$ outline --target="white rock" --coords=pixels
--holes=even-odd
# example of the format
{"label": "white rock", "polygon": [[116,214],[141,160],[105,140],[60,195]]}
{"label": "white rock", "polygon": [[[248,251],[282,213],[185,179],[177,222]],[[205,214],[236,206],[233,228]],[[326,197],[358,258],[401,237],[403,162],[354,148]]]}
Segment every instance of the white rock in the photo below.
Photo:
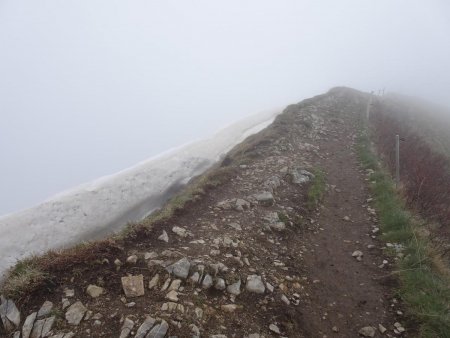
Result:
{"label": "white rock", "polygon": [[146,337],[147,338],[164,338],[167,332],[169,327],[168,323],[164,320],[162,320],[160,324],[157,325],[150,331]]}
{"label": "white rock", "polygon": [[141,326],[138,329],[134,338],[144,338],[145,336],[151,328],[152,328],[156,321],[155,319],[149,316],[147,316],[145,320]]}
{"label": "white rock", "polygon": [[127,263],[130,264],[136,264],[138,260],[138,256],[136,255],[132,255],[127,258]]}
{"label": "white rock", "polygon": [[126,296],[127,297],[136,297],[143,296],[145,293],[143,277],[143,275],[138,275],[134,276],[130,276],[122,277],[121,280],[123,289]]}
{"label": "white rock", "polygon": [[77,302],[71,305],[68,309],[65,315],[65,317],[67,321],[70,325],[77,325],[80,323],[84,316],[87,310],[85,306],[79,301],[77,301]]}
{"label": "white rock", "polygon": [[189,276],[190,264],[189,260],[185,257],[175,263],[166,268],[166,270],[170,273],[174,274],[175,276],[180,278],[185,279]]}
{"label": "white rock", "polygon": [[204,289],[208,289],[213,285],[213,281],[212,277],[208,274],[206,274],[202,282],[202,288]]}
{"label": "white rock", "polygon": [[364,327],[359,330],[359,334],[365,337],[374,337],[376,333],[376,329],[370,326],[366,326],[368,327]]}
{"label": "white rock", "polygon": [[37,312],[34,312],[27,317],[23,325],[22,330],[22,338],[29,338],[30,335],[33,327],[33,325],[37,317]]}
{"label": "white rock", "polygon": [[269,329],[271,331],[277,334],[281,334],[280,330],[277,325],[273,324],[270,324]]}
{"label": "white rock", "polygon": [[169,238],[167,233],[164,229],[162,233],[158,238],[158,239],[167,243],[169,242]]}
{"label": "white rock", "polygon": [[237,296],[241,293],[240,289],[241,285],[241,281],[239,279],[238,281],[232,284],[227,287],[227,292],[233,295]]}
{"label": "white rock", "polygon": [[103,294],[104,293],[104,289],[101,287],[94,285],[89,285],[86,290],[86,292],[89,296],[93,298],[97,298]]}
{"label": "white rock", "polygon": [[134,326],[134,321],[126,317],[122,326],[121,331],[120,338],[127,338],[130,334]]}
{"label": "white rock", "polygon": [[37,318],[42,318],[50,314],[53,308],[53,303],[49,301],[45,301],[39,310],[37,314]]}
{"label": "white rock", "polygon": [[181,237],[187,237],[188,235],[187,229],[186,229],[182,227],[175,226],[172,228],[172,232],[173,232],[177,235]]}
{"label": "white rock", "polygon": [[158,285],[159,281],[159,274],[156,274],[150,281],[148,287],[149,289],[153,289],[154,288]]}
{"label": "white rock", "polygon": [[260,294],[264,293],[265,289],[264,282],[263,284],[261,276],[255,275],[251,275],[247,277],[247,281],[246,286],[247,291],[255,293]]}

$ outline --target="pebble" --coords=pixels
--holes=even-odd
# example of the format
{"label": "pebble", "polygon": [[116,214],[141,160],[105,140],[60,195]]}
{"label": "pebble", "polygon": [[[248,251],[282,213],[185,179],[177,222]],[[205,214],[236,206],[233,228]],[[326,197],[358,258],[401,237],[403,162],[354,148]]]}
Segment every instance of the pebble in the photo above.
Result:
{"label": "pebble", "polygon": [[79,301],[77,301],[77,302],[71,305],[66,312],[65,317],[68,323],[68,324],[73,325],[79,325],[79,324],[83,318],[87,310],[87,308]]}
{"label": "pebble", "polygon": [[259,294],[261,294],[265,292],[265,287],[263,282],[261,276],[255,275],[251,275],[247,277],[247,281],[246,286],[247,291]]}
{"label": "pebble", "polygon": [[280,330],[278,326],[274,324],[270,324],[269,329],[271,331],[277,334],[281,334]]}

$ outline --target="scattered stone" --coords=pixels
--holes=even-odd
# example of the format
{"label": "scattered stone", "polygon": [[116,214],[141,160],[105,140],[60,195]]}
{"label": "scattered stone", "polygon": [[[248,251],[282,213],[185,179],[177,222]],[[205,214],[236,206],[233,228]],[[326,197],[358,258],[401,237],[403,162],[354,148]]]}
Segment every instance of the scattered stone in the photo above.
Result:
{"label": "scattered stone", "polygon": [[274,324],[270,324],[269,329],[271,331],[277,334],[281,334],[280,330],[278,326]]}
{"label": "scattered stone", "polygon": [[71,298],[75,296],[75,291],[72,289],[65,288],[64,290],[64,294],[66,298]]}
{"label": "scattered stone", "polygon": [[252,206],[251,205],[248,201],[241,199],[237,198],[236,201],[235,206],[236,204],[236,210],[241,211],[248,209]]}
{"label": "scattered stone", "polygon": [[122,262],[118,259],[115,259],[114,263],[118,270],[119,268],[120,270],[121,265],[122,267]]}
{"label": "scattered stone", "polygon": [[226,289],[226,285],[225,280],[221,278],[217,278],[215,285],[214,284],[215,289],[219,290],[221,291]]}
{"label": "scattered stone", "polygon": [[274,201],[274,199],[273,194],[267,191],[265,192],[264,192],[257,194],[254,195],[255,199],[262,205],[266,206],[270,206],[273,205]]}
{"label": "scattered stone", "polygon": [[69,300],[65,298],[63,298],[62,301],[62,309],[64,310],[70,306],[71,304]]}
{"label": "scattered stone", "polygon": [[359,250],[357,250],[352,253],[352,257],[356,258],[359,261],[361,261],[363,256],[363,252]]}
{"label": "scattered stone", "polygon": [[167,290],[169,286],[171,281],[170,277],[166,279],[161,289],[161,291],[165,291]]}
{"label": "scattered stone", "polygon": [[144,255],[144,259],[147,260],[154,259],[158,257],[158,254],[157,253],[153,251],[154,252],[146,252]]}
{"label": "scattered stone", "polygon": [[239,306],[235,304],[228,304],[226,305],[222,305],[221,307],[222,311],[229,313],[235,312],[236,310],[241,308],[243,306]]}
{"label": "scattered stone", "polygon": [[166,268],[166,270],[170,273],[174,274],[175,276],[180,278],[185,279],[189,276],[190,264],[189,260],[185,257],[175,263]]}
{"label": "scattered stone", "polygon": [[145,336],[151,328],[152,328],[156,321],[155,319],[149,316],[147,316],[145,320],[142,324],[138,329],[134,338],[144,338]]}
{"label": "scattered stone", "polygon": [[[89,296],[93,298],[97,298],[103,294],[104,293],[104,289],[101,287],[94,285],[89,285],[86,290],[86,292]],[[39,317],[39,314],[38,315]]]}
{"label": "scattered stone", "polygon": [[147,338],[164,338],[167,332],[169,327],[168,323],[164,320],[162,320],[160,324],[157,325],[150,331],[146,337]]}
{"label": "scattered stone", "polygon": [[378,328],[381,334],[384,334],[387,330],[381,323],[380,325],[379,323]]}
{"label": "scattered stone", "polygon": [[0,309],[0,317],[3,323],[4,328],[9,332],[14,330],[19,327],[21,315],[15,304],[12,300],[8,300],[2,296],[0,298],[1,302]]}
{"label": "scattered stone", "polygon": [[174,280],[173,280],[170,285],[168,289],[168,291],[172,291],[173,290],[177,291],[180,288],[182,281],[178,279]]}
{"label": "scattered stone", "polygon": [[345,216],[344,215],[343,220],[349,222],[350,221],[350,217],[349,216]]}
{"label": "scattered stone", "polygon": [[193,338],[201,337],[200,336],[200,331],[198,327],[194,324],[190,324],[192,325],[189,325],[190,330],[191,328],[191,332],[193,336]]}
{"label": "scattered stone", "polygon": [[178,292],[174,290],[173,290],[169,292],[166,296],[167,299],[173,302],[178,302],[179,298],[178,300]]}
{"label": "scattered stone", "polygon": [[162,233],[158,238],[158,240],[164,241],[164,242],[168,243],[169,242],[169,238],[167,233],[164,229]]}
{"label": "scattered stone", "polygon": [[376,329],[370,326],[366,326],[368,327],[364,327],[359,330],[359,335],[366,337],[374,337],[376,333]]}
{"label": "scattered stone", "polygon": [[212,277],[208,274],[206,274],[202,282],[202,288],[206,290],[207,289],[208,289],[213,285],[213,281]]}
{"label": "scattered stone", "polygon": [[332,331],[338,333],[339,332],[339,328],[337,326],[333,326],[332,329]]}
{"label": "scattered stone", "polygon": [[240,289],[241,285],[241,280],[238,280],[238,281],[232,284],[227,287],[227,292],[233,295],[237,296],[241,293]]}
{"label": "scattered stone", "polygon": [[68,324],[73,325],[79,325],[79,324],[83,318],[87,310],[85,306],[79,301],[77,301],[77,302],[71,305],[68,309],[65,315],[66,321],[67,319]]}
{"label": "scattered stone", "polygon": [[189,278],[192,283],[194,284],[198,284],[199,280],[200,280],[200,276],[199,272],[196,272]]}
{"label": "scattered stone", "polygon": [[37,317],[37,312],[34,312],[27,317],[23,325],[22,330],[22,338],[29,338],[30,335],[33,327],[33,325]]}
{"label": "scattered stone", "polygon": [[120,338],[127,338],[130,334],[134,326],[134,321],[133,321],[127,317],[125,319],[123,324],[121,330]]}
{"label": "scattered stone", "polygon": [[281,299],[286,305],[290,305],[290,302],[288,298],[283,294],[281,295]]}
{"label": "scattered stone", "polygon": [[234,229],[240,231],[242,230],[242,228],[240,224],[234,222],[232,223],[227,224]]}
{"label": "scattered stone", "polygon": [[45,319],[37,320],[34,324],[30,337],[31,338],[35,338],[48,337],[51,330],[55,321],[56,317],[52,316],[52,317]]}
{"label": "scattered stone", "polygon": [[294,184],[298,184],[300,185],[309,182],[314,176],[313,174],[305,170],[297,169],[292,169],[289,173],[291,178],[291,182]]}
{"label": "scattered stone", "polygon": [[398,322],[396,322],[395,324],[394,322],[394,326],[396,330],[400,333],[402,333],[406,331],[404,327]]}
{"label": "scattered stone", "polygon": [[251,275],[247,277],[247,281],[246,286],[247,291],[260,294],[264,293],[265,289],[264,282],[263,284],[261,276],[255,275]]}
{"label": "scattered stone", "polygon": [[186,237],[188,236],[188,232],[187,229],[186,229],[182,227],[175,226],[172,228],[172,232],[173,232],[177,235],[181,237]]}
{"label": "scattered stone", "polygon": [[49,301],[45,301],[39,310],[37,314],[37,318],[41,318],[45,317],[50,314],[53,308],[53,303]]}
{"label": "scattered stone", "polygon": [[138,260],[138,256],[136,255],[132,255],[128,257],[126,261],[129,264],[136,264]]}
{"label": "scattered stone", "polygon": [[266,282],[266,287],[268,290],[268,291],[272,293],[274,290],[274,286],[272,285],[268,282]]}
{"label": "scattered stone", "polygon": [[148,287],[149,289],[153,289],[154,288],[158,285],[159,281],[159,274],[156,274],[150,281]]}
{"label": "scattered stone", "polygon": [[137,276],[132,276],[122,277],[121,280],[123,289],[126,296],[127,297],[136,297],[143,296],[145,293],[143,277],[143,275],[135,275]]}

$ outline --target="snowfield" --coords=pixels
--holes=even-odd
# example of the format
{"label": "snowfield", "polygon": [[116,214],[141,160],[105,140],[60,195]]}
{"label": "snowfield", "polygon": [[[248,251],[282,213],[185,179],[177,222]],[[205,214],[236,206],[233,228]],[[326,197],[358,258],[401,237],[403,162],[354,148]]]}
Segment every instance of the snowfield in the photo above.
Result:
{"label": "snowfield", "polygon": [[212,137],[176,148],[115,174],[104,177],[59,194],[34,207],[21,211],[0,217],[0,276],[17,261],[33,254],[40,254],[52,249],[60,249],[84,241],[102,238],[118,231],[129,222],[140,220],[158,208],[182,186],[195,176],[200,174],[213,165],[234,146],[250,135],[262,130],[272,122],[279,111],[267,111],[241,120],[223,129]]}

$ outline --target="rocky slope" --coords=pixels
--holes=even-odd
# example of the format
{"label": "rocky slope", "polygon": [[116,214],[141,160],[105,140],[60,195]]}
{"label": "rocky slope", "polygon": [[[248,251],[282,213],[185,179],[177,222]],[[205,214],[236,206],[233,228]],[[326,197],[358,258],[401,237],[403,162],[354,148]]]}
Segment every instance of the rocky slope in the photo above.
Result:
{"label": "rocky slope", "polygon": [[[51,254],[41,259],[41,267],[47,274],[47,278],[24,293],[16,294],[14,300],[2,298],[1,312],[5,336],[31,338],[50,337],[217,337],[357,337],[406,336],[400,304],[392,295],[392,280],[388,278],[391,262],[383,257],[376,214],[370,205],[365,172],[359,169],[354,149],[360,116],[367,104],[367,95],[350,89],[336,88],[325,94],[288,107],[271,126],[234,149],[211,177],[221,177],[220,184],[211,184],[170,217],[144,222],[124,238],[107,241],[74,251]],[[320,198],[320,173],[325,172],[326,192],[320,205],[315,205],[314,187]]]}

